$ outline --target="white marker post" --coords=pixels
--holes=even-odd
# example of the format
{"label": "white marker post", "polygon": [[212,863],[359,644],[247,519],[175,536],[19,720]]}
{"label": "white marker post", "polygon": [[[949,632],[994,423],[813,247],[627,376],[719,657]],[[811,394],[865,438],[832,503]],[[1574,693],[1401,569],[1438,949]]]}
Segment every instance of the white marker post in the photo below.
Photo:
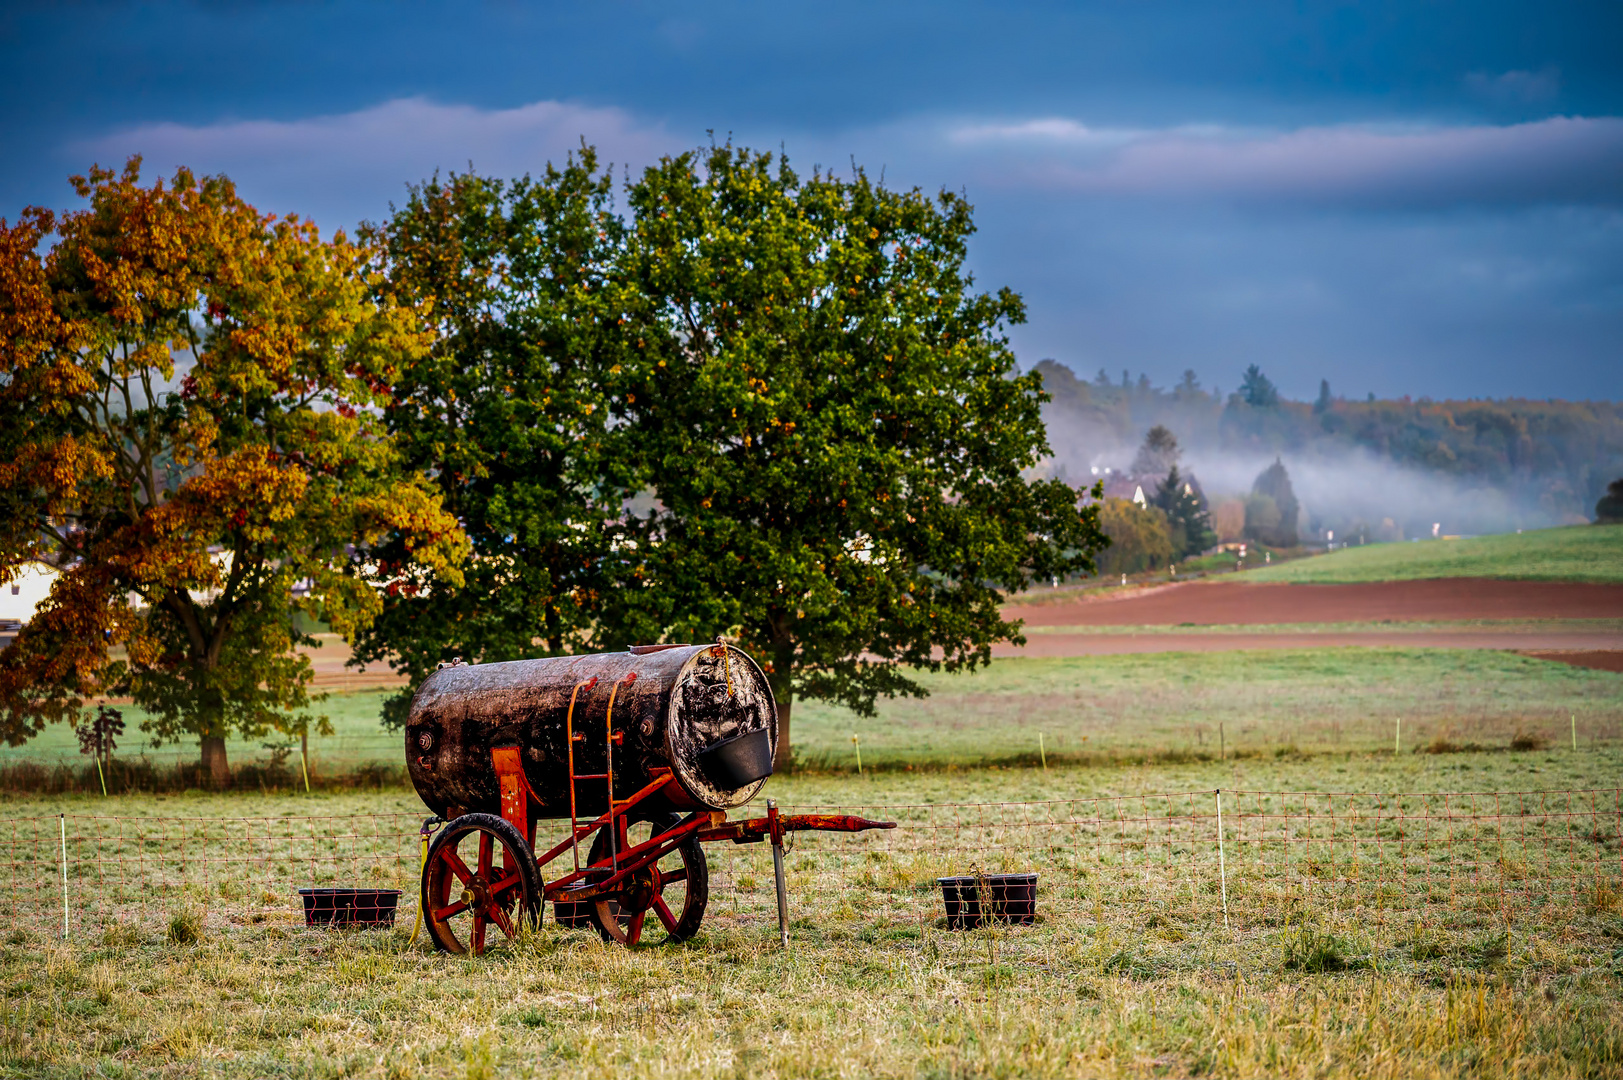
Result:
{"label": "white marker post", "polygon": [[1223,837],[1221,790],[1217,789],[1214,793],[1216,798],[1217,812],[1217,833],[1220,861],[1220,884],[1225,930],[1229,929],[1229,921],[1226,888],[1226,862]]}
{"label": "white marker post", "polygon": [[66,841],[65,834],[65,813],[59,815],[61,831],[61,860],[62,882],[63,912],[63,929],[62,936],[65,941],[69,935],[69,917],[68,894]]}

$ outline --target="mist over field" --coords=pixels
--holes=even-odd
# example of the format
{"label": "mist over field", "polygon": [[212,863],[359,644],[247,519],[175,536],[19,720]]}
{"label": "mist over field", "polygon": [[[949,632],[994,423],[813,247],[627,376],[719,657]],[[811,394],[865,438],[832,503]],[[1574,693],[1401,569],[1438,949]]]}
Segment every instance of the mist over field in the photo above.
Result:
{"label": "mist over field", "polygon": [[1086,382],[1062,365],[1046,360],[1037,366],[1054,400],[1043,408],[1053,454],[1050,472],[1075,484],[1131,470],[1149,427],[1164,424],[1179,439],[1181,473],[1193,473],[1211,504],[1246,497],[1258,475],[1277,458],[1285,465],[1302,508],[1299,523],[1304,540],[1347,539],[1391,540],[1427,536],[1494,533],[1588,521],[1608,481],[1623,475],[1623,412],[1615,402],[1346,400],[1326,394],[1317,402],[1290,402],[1266,384],[1229,393],[1204,389],[1191,377],[1169,390],[1123,376],[1119,382],[1104,374]]}

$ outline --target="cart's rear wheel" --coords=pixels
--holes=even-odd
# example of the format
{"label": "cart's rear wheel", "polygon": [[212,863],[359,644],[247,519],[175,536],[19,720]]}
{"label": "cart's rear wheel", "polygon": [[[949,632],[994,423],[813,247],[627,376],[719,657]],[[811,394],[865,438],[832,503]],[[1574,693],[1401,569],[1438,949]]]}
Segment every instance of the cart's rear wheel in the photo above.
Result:
{"label": "cart's rear wheel", "polygon": [[521,926],[538,924],[542,893],[542,879],[530,846],[515,827],[499,816],[477,813],[460,816],[442,828],[431,843],[422,879],[421,901],[424,923],[437,948],[450,953],[482,955],[486,949],[488,928],[493,924],[509,943],[518,936]]}
{"label": "cart's rear wheel", "polygon": [[[708,900],[708,865],[698,839],[690,835],[682,844],[649,867],[634,874],[620,892],[593,904],[593,922],[604,939],[628,945],[639,944],[650,916],[665,932],[669,941],[684,941],[699,930]],[[653,814],[629,825],[621,850],[625,850],[681,823],[679,813]],[[608,826],[596,833],[589,857],[593,864],[610,857]]]}

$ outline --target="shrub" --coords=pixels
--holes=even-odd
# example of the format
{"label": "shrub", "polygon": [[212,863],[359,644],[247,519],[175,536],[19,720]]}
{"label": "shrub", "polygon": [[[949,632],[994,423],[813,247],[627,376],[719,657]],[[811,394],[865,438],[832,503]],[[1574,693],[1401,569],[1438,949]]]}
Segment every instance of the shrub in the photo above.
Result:
{"label": "shrub", "polygon": [[1542,736],[1519,728],[1515,733],[1510,743],[1510,749],[1514,751],[1536,751],[1543,750],[1548,744],[1548,740]]}
{"label": "shrub", "polygon": [[1595,505],[1595,518],[1598,523],[1623,523],[1623,477],[1612,481],[1608,486],[1607,492]]}
{"label": "shrub", "polygon": [[1136,573],[1169,565],[1174,555],[1171,538],[1165,516],[1157,509],[1143,507],[1132,501],[1119,498],[1106,498],[1101,509],[1100,521],[1103,532],[1111,539],[1111,545],[1098,556],[1099,572],[1105,576]]}

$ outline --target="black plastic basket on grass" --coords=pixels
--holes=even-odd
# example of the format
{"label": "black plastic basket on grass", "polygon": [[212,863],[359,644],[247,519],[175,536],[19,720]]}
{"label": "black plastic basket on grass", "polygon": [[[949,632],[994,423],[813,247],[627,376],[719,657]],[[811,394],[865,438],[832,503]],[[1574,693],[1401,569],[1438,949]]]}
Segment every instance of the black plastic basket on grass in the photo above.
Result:
{"label": "black plastic basket on grass", "polygon": [[396,889],[322,888],[299,889],[303,901],[306,926],[343,926],[390,927],[394,925],[398,901],[403,892]]}
{"label": "black plastic basket on grass", "polygon": [[1017,925],[1032,925],[1035,921],[1037,873],[1012,874],[944,877],[936,879],[943,891],[948,929],[956,930],[975,929],[992,920]]}

